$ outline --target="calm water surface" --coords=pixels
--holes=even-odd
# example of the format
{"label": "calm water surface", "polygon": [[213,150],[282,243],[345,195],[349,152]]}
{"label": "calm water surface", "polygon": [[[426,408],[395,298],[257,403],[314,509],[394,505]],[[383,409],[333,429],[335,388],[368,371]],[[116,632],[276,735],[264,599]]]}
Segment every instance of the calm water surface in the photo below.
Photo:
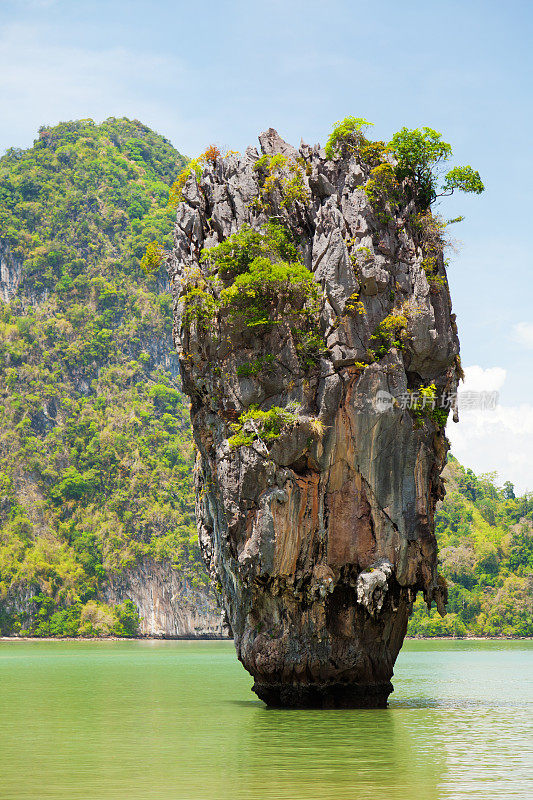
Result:
{"label": "calm water surface", "polygon": [[395,690],[387,710],[321,711],[269,710],[250,693],[251,679],[237,662],[230,642],[20,642],[0,642],[0,799],[7,800],[293,800],[362,800],[384,797],[396,800],[436,800],[533,798],[532,754],[533,642],[407,642],[398,660],[394,680]]}

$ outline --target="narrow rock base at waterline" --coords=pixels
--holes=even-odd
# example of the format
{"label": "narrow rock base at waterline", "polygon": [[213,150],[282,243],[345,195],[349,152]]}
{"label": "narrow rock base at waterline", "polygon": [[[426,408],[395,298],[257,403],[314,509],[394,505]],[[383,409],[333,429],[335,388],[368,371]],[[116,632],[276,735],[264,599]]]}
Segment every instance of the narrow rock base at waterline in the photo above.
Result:
{"label": "narrow rock base at waterline", "polygon": [[394,690],[391,681],[381,683],[371,684],[337,683],[309,684],[254,683],[252,689],[262,701],[271,707],[280,708],[386,708],[389,694]]}

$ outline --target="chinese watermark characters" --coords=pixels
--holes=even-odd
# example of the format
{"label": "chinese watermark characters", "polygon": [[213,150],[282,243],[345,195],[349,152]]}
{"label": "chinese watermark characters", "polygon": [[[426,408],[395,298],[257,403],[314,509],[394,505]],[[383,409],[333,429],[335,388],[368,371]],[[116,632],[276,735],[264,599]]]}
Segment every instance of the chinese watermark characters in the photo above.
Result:
{"label": "chinese watermark characters", "polygon": [[381,413],[395,408],[402,410],[430,411],[437,409],[466,411],[473,410],[491,411],[496,409],[499,399],[499,393],[495,391],[468,391],[433,393],[421,391],[407,391],[394,396],[387,391],[379,390],[376,395],[373,404],[376,411]]}

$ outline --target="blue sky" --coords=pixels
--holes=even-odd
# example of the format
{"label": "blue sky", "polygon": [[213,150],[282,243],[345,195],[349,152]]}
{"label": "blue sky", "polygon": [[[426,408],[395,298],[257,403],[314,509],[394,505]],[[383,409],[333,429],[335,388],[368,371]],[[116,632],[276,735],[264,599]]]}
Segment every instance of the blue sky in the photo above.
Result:
{"label": "blue sky", "polygon": [[365,0],[222,2],[187,3],[171,0],[0,0],[0,148],[31,145],[38,126],[81,117],[128,116],[138,118],[170,139],[181,152],[193,156],[212,142],[238,150],[256,142],[257,133],[272,125],[292,143],[325,141],[334,122],[350,113],[373,121],[375,138],[389,138],[399,127],[427,125],[441,131],[454,148],[454,162],[478,168],[487,188],[482,197],[454,196],[439,209],[447,218],[465,214],[465,221],[451,229],[459,247],[451,257],[449,276],[461,336],[463,357],[472,387],[500,389],[501,404],[496,412],[469,413],[449,431],[458,458],[479,471],[498,471],[502,480],[510,477],[521,490],[533,487],[533,296],[531,189],[533,185],[532,120],[533,4],[525,0],[443,0],[439,3],[415,0]]}

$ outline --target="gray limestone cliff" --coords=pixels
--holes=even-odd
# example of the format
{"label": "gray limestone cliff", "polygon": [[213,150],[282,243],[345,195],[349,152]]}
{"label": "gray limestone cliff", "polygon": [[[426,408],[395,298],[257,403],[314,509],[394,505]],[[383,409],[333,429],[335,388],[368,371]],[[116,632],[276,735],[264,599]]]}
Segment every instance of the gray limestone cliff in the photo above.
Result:
{"label": "gray limestone cliff", "polygon": [[139,631],[141,635],[157,638],[226,638],[228,633],[213,592],[203,587],[195,588],[167,561],[158,561],[146,557],[132,567],[110,576],[102,588],[100,596],[105,602],[116,604],[128,599],[132,600],[138,609],[141,622]]}
{"label": "gray limestone cliff", "polygon": [[[213,591],[203,586],[195,587],[167,560],[156,560],[146,556],[133,565],[117,573],[109,573],[98,592],[97,600],[116,605],[130,599],[135,605],[140,617],[139,632],[140,637],[168,639],[214,639],[227,638],[228,632]],[[17,615],[23,622],[23,627],[28,630],[34,620],[35,606],[32,600],[42,589],[39,584],[23,583],[14,585],[4,595],[0,604],[0,616]]]}
{"label": "gray limestone cliff", "polygon": [[[175,341],[179,354],[184,389],[191,397],[191,416],[198,452],[196,470],[197,508],[200,542],[213,580],[220,586],[239,658],[254,678],[254,692],[271,705],[376,706],[387,704],[395,660],[402,644],[412,603],[419,590],[444,613],[446,583],[438,576],[434,518],[436,502],[445,494],[441,475],[448,447],[444,431],[446,410],[438,407],[438,399],[454,392],[460,372],[459,345],[441,250],[433,245],[428,268],[428,214],[406,182],[389,198],[382,185],[372,196],[368,189],[374,165],[356,153],[329,161],[320,146],[292,148],[271,129],[259,137],[263,156],[253,147],[243,155],[216,156],[187,181],[177,213],[174,250],[168,263],[175,301]],[[211,249],[230,239],[225,253]]]}
{"label": "gray limestone cliff", "polygon": [[0,298],[5,302],[9,302],[15,295],[22,276],[22,261],[13,255],[7,243],[0,240]]}

